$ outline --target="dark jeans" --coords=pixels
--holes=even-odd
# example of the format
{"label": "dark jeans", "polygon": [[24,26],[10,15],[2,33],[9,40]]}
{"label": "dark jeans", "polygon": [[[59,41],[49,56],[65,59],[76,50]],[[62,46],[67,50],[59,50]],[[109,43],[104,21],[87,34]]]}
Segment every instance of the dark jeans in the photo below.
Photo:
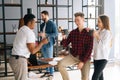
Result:
{"label": "dark jeans", "polygon": [[107,60],[103,59],[104,60],[94,60],[94,72],[92,78],[92,80],[104,80],[103,75],[103,70],[105,67],[107,63]]}

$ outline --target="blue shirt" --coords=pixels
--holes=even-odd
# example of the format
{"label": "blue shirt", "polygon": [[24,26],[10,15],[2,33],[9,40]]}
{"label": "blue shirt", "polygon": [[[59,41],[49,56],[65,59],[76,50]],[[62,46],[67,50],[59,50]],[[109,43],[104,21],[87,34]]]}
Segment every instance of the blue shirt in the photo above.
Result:
{"label": "blue shirt", "polygon": [[[47,37],[49,37],[49,41],[48,45],[49,43],[54,44],[55,42],[55,36],[56,38],[58,34],[57,27],[53,21],[48,20],[46,23],[46,25],[45,32]],[[40,27],[40,31],[44,32],[43,31],[43,29],[45,25],[45,22],[41,24]]]}

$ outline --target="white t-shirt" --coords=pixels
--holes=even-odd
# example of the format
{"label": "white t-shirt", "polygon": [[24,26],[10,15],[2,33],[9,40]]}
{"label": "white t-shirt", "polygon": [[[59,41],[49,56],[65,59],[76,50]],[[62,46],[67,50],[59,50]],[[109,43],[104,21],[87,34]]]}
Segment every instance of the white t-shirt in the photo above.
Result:
{"label": "white t-shirt", "polygon": [[13,44],[12,55],[17,55],[22,56],[28,58],[29,58],[30,54],[30,51],[28,50],[27,43],[35,43],[35,35],[33,31],[34,30],[32,30],[28,27],[26,26],[24,26],[21,28],[20,29],[17,33]]}
{"label": "white t-shirt", "polygon": [[105,29],[103,29],[103,30],[99,32],[100,38],[99,42],[98,40],[94,38],[93,52],[94,53],[93,57],[95,60],[99,60],[104,59],[108,60],[111,48],[112,35],[110,31]]}

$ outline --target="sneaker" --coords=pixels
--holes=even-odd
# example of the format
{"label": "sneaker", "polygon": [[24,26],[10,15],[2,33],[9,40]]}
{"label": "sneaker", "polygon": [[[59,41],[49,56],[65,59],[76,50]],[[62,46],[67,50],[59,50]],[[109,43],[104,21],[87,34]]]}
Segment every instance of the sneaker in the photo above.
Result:
{"label": "sneaker", "polygon": [[48,76],[50,73],[49,72],[45,72],[41,77],[41,78],[45,77],[49,77]]}
{"label": "sneaker", "polygon": [[51,75],[45,80],[53,80],[53,74],[51,77]]}
{"label": "sneaker", "polygon": [[48,74],[48,77],[53,77],[53,75],[52,74]]}
{"label": "sneaker", "polygon": [[31,71],[28,73],[28,77],[30,78],[34,77],[38,77],[39,76],[35,73]]}

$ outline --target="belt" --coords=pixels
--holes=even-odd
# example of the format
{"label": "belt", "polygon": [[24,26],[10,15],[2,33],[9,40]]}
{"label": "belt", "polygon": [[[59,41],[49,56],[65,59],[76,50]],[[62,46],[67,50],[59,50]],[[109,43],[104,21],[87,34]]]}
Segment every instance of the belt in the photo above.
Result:
{"label": "belt", "polygon": [[26,57],[17,55],[12,55],[10,56],[17,58],[15,59],[24,58],[26,59]]}

